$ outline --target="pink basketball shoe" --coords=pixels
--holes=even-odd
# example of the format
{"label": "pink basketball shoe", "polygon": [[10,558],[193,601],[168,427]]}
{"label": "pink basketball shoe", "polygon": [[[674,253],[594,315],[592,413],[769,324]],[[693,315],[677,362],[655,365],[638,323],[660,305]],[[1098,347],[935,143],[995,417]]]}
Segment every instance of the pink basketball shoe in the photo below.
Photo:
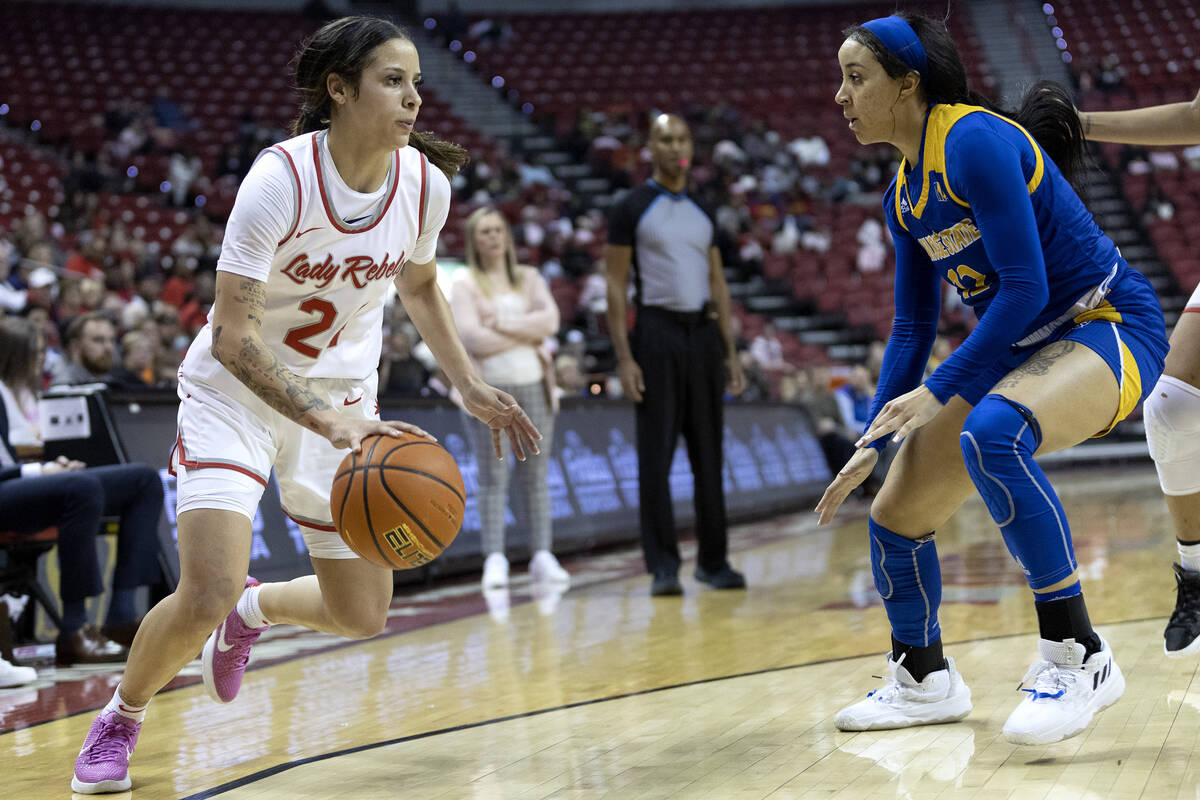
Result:
{"label": "pink basketball shoe", "polygon": [[112,711],[100,713],[93,723],[82,747],[76,762],[71,787],[74,792],[82,794],[94,794],[125,791],[130,789],[129,763],[142,724]]}
{"label": "pink basketball shoe", "polygon": [[[250,628],[245,623],[235,607],[220,626],[209,637],[202,651],[202,670],[204,686],[209,696],[219,703],[229,703],[235,698],[240,688],[251,647],[266,628]],[[260,584],[257,580],[247,576],[245,588]]]}

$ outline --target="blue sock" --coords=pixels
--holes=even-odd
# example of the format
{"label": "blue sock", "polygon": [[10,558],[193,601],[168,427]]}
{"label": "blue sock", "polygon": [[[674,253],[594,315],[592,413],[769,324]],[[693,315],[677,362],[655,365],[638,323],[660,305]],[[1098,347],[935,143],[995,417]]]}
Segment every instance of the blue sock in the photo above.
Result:
{"label": "blue sock", "polygon": [[63,602],[62,625],[61,632],[69,634],[79,630],[87,622],[86,603],[85,599],[65,601]]}
{"label": "blue sock", "polygon": [[900,535],[869,519],[869,530],[872,569],[876,587],[882,597],[895,641],[912,647],[923,648],[937,645],[940,660],[940,628],[937,616],[941,598],[941,584],[940,567],[932,534],[915,541]]}
{"label": "blue sock", "polygon": [[1041,442],[1040,428],[1030,409],[998,394],[987,394],[967,417],[960,441],[969,474],[1001,531],[1007,547],[1022,569],[1037,601],[1043,603],[1079,595],[1082,591],[1078,580],[1050,592],[1039,591],[1072,575],[1077,569],[1069,526],[1056,493],[1032,456]]}
{"label": "blue sock", "polygon": [[136,616],[135,603],[137,589],[113,589],[106,621],[109,626],[133,621]]}

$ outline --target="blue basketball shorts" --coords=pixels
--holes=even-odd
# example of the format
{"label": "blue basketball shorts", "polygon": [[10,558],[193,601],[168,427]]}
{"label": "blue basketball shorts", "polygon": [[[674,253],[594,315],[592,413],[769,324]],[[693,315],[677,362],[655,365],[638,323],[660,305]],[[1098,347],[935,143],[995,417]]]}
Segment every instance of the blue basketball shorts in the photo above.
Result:
{"label": "blue basketball shorts", "polygon": [[1072,322],[1064,325],[1044,341],[1027,349],[1009,354],[999,360],[959,393],[973,407],[1004,377],[1051,343],[1062,340],[1076,341],[1101,356],[1113,372],[1120,389],[1120,400],[1118,410],[1112,421],[1092,438],[1104,436],[1119,422],[1130,414],[1153,388],[1162,370],[1168,346],[1161,309],[1153,295],[1147,303],[1143,292],[1138,291],[1124,302],[1119,298],[1104,301],[1096,308],[1076,316]]}

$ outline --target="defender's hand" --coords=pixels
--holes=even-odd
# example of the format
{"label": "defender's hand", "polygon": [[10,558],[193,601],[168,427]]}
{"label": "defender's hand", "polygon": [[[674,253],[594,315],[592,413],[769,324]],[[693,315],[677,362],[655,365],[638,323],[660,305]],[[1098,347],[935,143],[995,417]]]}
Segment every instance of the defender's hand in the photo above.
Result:
{"label": "defender's hand", "polygon": [[875,449],[863,447],[856,452],[834,478],[828,487],[814,510],[820,515],[817,525],[825,525],[832,519],[848,495],[870,475],[880,455]]}
{"label": "defender's hand", "polygon": [[894,431],[892,441],[899,443],[913,431],[932,420],[944,406],[923,384],[914,390],[893,399],[883,406],[879,413],[872,422],[870,427],[856,443],[856,447],[860,448]]}

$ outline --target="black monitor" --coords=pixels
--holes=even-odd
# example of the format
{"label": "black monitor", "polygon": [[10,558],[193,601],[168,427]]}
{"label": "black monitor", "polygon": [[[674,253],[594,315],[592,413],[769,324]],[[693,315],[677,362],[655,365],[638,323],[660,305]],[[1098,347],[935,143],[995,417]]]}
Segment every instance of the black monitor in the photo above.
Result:
{"label": "black monitor", "polygon": [[44,460],[53,460],[60,456],[81,461],[90,466],[102,466],[127,462],[126,452],[115,425],[104,395],[105,387],[100,383],[78,386],[53,386],[43,394],[40,410],[40,422],[44,443]]}

